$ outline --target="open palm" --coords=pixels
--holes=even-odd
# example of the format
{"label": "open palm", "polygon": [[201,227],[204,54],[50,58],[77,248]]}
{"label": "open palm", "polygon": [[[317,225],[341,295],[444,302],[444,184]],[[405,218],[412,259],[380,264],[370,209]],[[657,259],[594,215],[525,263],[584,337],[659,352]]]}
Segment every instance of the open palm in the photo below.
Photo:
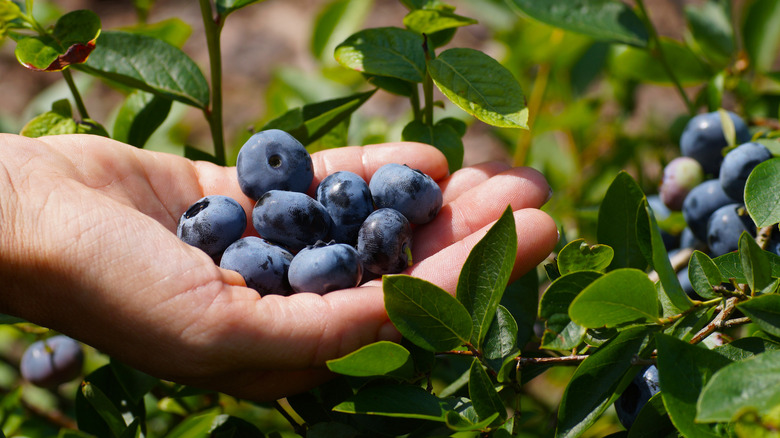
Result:
{"label": "open palm", "polygon": [[[309,389],[328,378],[325,362],[380,339],[397,340],[399,336],[386,316],[380,282],[321,295],[306,293],[286,297],[274,295],[260,297],[237,273],[218,268],[206,254],[181,242],[174,233],[179,216],[193,203],[204,195],[221,194],[235,198],[250,212],[253,203],[239,190],[234,169],[193,161],[178,156],[141,150],[104,138],[84,135],[56,136],[33,139],[0,134],[0,310],[72,336],[157,377],[211,389],[254,400],[270,400]],[[313,154],[315,176],[310,193],[325,176],[341,169],[354,172],[368,180],[376,169],[389,162],[405,163],[432,176],[443,188],[444,206],[435,221],[415,229],[413,252],[415,263],[405,273],[427,280],[453,293],[459,272],[470,250],[509,204],[514,211],[518,237],[518,253],[513,279],[535,266],[549,254],[558,238],[554,221],[538,209],[547,199],[550,191],[542,175],[531,169],[488,163],[463,169],[448,176],[446,159],[433,147],[414,143],[391,143],[379,145],[336,149]]]}

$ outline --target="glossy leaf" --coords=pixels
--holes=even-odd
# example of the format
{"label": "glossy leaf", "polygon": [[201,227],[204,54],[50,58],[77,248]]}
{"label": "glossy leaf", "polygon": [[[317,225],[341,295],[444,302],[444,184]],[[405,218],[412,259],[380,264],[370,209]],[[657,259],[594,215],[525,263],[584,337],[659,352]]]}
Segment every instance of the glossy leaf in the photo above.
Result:
{"label": "glossy leaf", "polygon": [[724,2],[708,1],[700,5],[689,5],[685,7],[685,12],[691,34],[694,40],[705,56],[726,61],[732,56],[736,48],[733,28],[731,24],[731,1]]}
{"label": "glossy leaf", "polygon": [[410,12],[403,18],[403,23],[406,28],[420,34],[431,34],[440,31],[469,25],[477,23],[477,20],[467,17],[461,16],[449,11],[438,9],[418,9]]}
{"label": "glossy leaf", "polygon": [[402,141],[415,141],[433,145],[443,153],[447,159],[450,173],[454,172],[462,167],[464,152],[464,147],[461,138],[451,125],[440,122],[432,126],[424,123],[418,120],[414,120],[405,126],[402,132]]}
{"label": "glossy leaf", "polygon": [[459,301],[442,289],[424,280],[403,275],[383,276],[384,302],[389,318],[402,335],[417,345],[430,351],[447,351],[469,342],[472,331],[472,318],[468,311]]}
{"label": "glossy leaf", "polygon": [[766,339],[753,336],[738,339],[713,349],[713,351],[724,356],[732,361],[742,361],[768,351],[780,350],[780,344]]}
{"label": "glossy leaf", "polygon": [[[739,252],[732,252],[721,256],[716,257],[713,261],[721,272],[723,278],[726,279],[734,278],[739,284],[747,284],[747,279],[743,271]],[[764,255],[768,258],[771,275],[773,277],[780,277],[780,256],[765,250]]]}
{"label": "glossy leaf", "polygon": [[780,351],[769,351],[740,362],[735,362],[721,369],[713,375],[702,391],[698,401],[698,410],[697,421],[705,422],[730,421],[738,412],[749,408],[754,409],[761,414],[765,414],[780,404]]}
{"label": "glossy leaf", "polygon": [[142,148],[154,132],[166,119],[170,111],[172,103],[170,99],[138,90],[136,90],[126,98],[117,115],[114,125],[112,138],[116,140]]}
{"label": "glossy leaf", "polygon": [[200,108],[205,108],[209,102],[209,88],[205,78],[196,63],[179,49],[161,40],[141,35],[124,32],[108,31],[102,33],[98,41],[98,47],[92,54],[87,62],[77,68],[94,75],[131,87],[150,92]]}
{"label": "glossy leaf", "polygon": [[771,270],[766,252],[760,248],[753,237],[748,232],[743,232],[740,237],[738,242],[741,265],[748,284],[753,292],[757,292],[762,290],[772,282],[771,275]]}
{"label": "glossy leaf", "polygon": [[[672,85],[673,81],[658,59],[650,52],[644,49],[625,46],[616,47],[610,59],[610,71],[617,77],[665,85]],[[700,60],[696,54],[692,52],[690,48],[675,40],[666,38],[661,38],[661,48],[667,61],[672,67],[675,77],[683,84],[690,85],[699,84],[707,81],[713,74],[710,68]]]}
{"label": "glossy leaf", "polygon": [[30,37],[24,38],[18,42],[15,52],[18,61],[28,69],[39,71],[59,71],[73,64],[84,63],[95,48],[95,40],[100,33],[101,27],[100,19],[94,12],[87,10],[76,10],[62,16],[57,20],[51,35]]}
{"label": "glossy leaf", "polygon": [[627,438],[648,438],[667,437],[671,434],[676,436],[676,431],[670,419],[663,402],[662,394],[653,395],[639,412],[630,429]]}
{"label": "glossy leaf", "polygon": [[20,132],[21,135],[34,138],[51,135],[72,134],[78,133],[98,135],[108,137],[109,135],[101,125],[90,119],[78,121],[72,118],[72,111],[70,104],[66,99],[53,103],[52,110],[39,115],[32,119],[24,126]]}
{"label": "glossy leaf", "polygon": [[289,133],[303,144],[308,145],[319,139],[348,118],[374,94],[376,90],[366,92],[310,104],[292,109],[265,124],[261,129],[280,129]]}
{"label": "glossy leaf", "polygon": [[216,8],[218,14],[224,17],[233,12],[254,3],[259,3],[265,0],[216,0]]}
{"label": "glossy leaf", "polygon": [[646,200],[641,201],[637,216],[637,240],[651,268],[655,270],[659,277],[662,291],[666,296],[667,301],[672,304],[677,311],[684,311],[691,307],[692,303],[681,287],[680,283],[675,270],[672,266],[654,214]]}
{"label": "glossy leaf", "polygon": [[109,365],[105,365],[92,372],[85,377],[82,387],[76,394],[75,405],[76,419],[80,430],[101,437],[118,436],[122,434],[126,427],[125,418],[138,418],[145,419],[146,412],[143,401],[136,403],[126,392]]}
{"label": "glossy leaf", "polygon": [[537,269],[533,269],[509,285],[505,290],[500,304],[510,312],[517,324],[518,330],[516,345],[520,346],[524,346],[535,336],[534,329],[537,319],[537,310],[539,307],[539,281]]}
{"label": "glossy leaf", "polygon": [[780,28],[776,24],[780,19],[780,0],[758,0],[751,3],[746,9],[744,23],[741,27],[743,34],[744,47],[756,71],[762,72],[770,70],[773,65],[780,47]]}
{"label": "glossy leaf", "polygon": [[765,332],[775,336],[780,337],[780,295],[774,294],[769,294],[756,297],[737,305],[737,308],[744,313]]}
{"label": "glossy leaf", "polygon": [[496,314],[489,328],[484,341],[483,352],[485,358],[492,360],[502,359],[515,351],[517,344],[517,339],[518,325],[511,313],[504,307],[500,305],[496,310]]}
{"label": "glossy leaf", "polygon": [[566,438],[579,436],[591,426],[617,398],[623,391],[640,367],[631,363],[635,356],[649,353],[647,347],[653,330],[644,327],[633,327],[622,332],[602,346],[579,365],[565,390],[559,407],[556,437]]}
{"label": "glossy leaf", "polygon": [[486,234],[472,249],[462,267],[458,281],[456,296],[459,301],[471,316],[473,329],[470,341],[474,346],[481,347],[484,339],[494,318],[514,265],[517,248],[517,240],[514,216],[511,208],[507,207],[497,222],[490,228]]}
{"label": "glossy leaf", "polygon": [[487,373],[479,361],[475,358],[472,362],[469,375],[468,389],[470,398],[475,410],[478,415],[480,420],[484,420],[498,413],[501,420],[506,419],[506,410],[500,397]]}
{"label": "glossy leaf", "polygon": [[560,250],[557,257],[557,261],[559,272],[563,275],[577,271],[602,271],[608,267],[611,262],[614,255],[612,248],[606,245],[588,245],[585,239],[577,239],[569,243]]}
{"label": "glossy leaf", "polygon": [[332,371],[344,375],[364,377],[369,376],[380,376],[387,375],[399,370],[403,367],[407,368],[405,374],[411,376],[413,370],[409,351],[401,345],[387,341],[380,341],[365,346],[340,358],[327,361],[326,366]]}
{"label": "glossy leaf", "polygon": [[541,297],[539,309],[539,317],[545,320],[546,328],[542,338],[542,347],[547,349],[564,350],[571,350],[581,343],[587,329],[571,321],[568,312],[569,307],[576,296],[591,283],[602,276],[600,272],[590,271],[580,271],[555,279]]}
{"label": "glossy leaf", "polygon": [[108,426],[113,436],[117,437],[121,436],[126,426],[121,413],[106,395],[95,385],[89,382],[84,382],[81,388],[81,392],[86,400],[99,415]]}
{"label": "glossy leaf", "polygon": [[426,68],[422,37],[414,32],[394,27],[385,27],[366,29],[355,33],[336,47],[335,54],[336,59],[341,65],[354,70],[366,73],[392,77],[412,82],[421,83],[424,78]]}
{"label": "glossy leaf", "polygon": [[110,363],[110,368],[123,390],[133,404],[138,404],[142,402],[145,395],[160,383],[160,380],[154,377],[126,365],[115,358],[111,358]]}
{"label": "glossy leaf", "polygon": [[696,293],[700,296],[706,299],[711,299],[719,297],[713,290],[714,287],[720,285],[723,281],[721,273],[717,266],[710,257],[700,251],[696,250],[693,253],[689,262],[688,273],[689,279]]}
{"label": "glossy leaf", "polygon": [[715,437],[720,435],[715,433],[710,425],[701,424],[696,421],[696,404],[703,387],[716,371],[729,364],[730,360],[723,356],[701,347],[674,338],[666,335],[656,335],[657,363],[663,401],[674,425],[684,436],[707,437]]}
{"label": "glossy leaf", "polygon": [[747,180],[745,190],[745,204],[748,212],[755,223],[759,227],[765,227],[780,222],[780,158],[773,158],[756,166],[750,174]]}
{"label": "glossy leaf", "polygon": [[622,2],[614,0],[548,0],[544,1],[530,0],[510,0],[512,4],[525,14],[535,19],[555,27],[559,27],[570,31],[584,34],[600,41],[619,42],[643,47],[647,45],[648,37],[643,23],[630,7]]}
{"label": "glossy leaf", "polygon": [[645,322],[654,323],[658,321],[658,309],[659,305],[654,285],[645,272],[634,269],[626,268],[610,272],[592,282],[573,300],[569,308],[569,315],[573,322],[588,328],[614,327],[631,323],[641,323]]}
{"label": "glossy leaf", "polygon": [[219,413],[215,408],[198,414],[188,416],[167,434],[165,438],[193,438],[207,436],[209,431],[213,428],[213,425]]}
{"label": "glossy leaf", "polygon": [[454,48],[446,50],[428,63],[429,72],[435,84],[446,97],[460,108],[478,119],[493,126],[512,128],[528,128],[528,110],[522,90],[512,73],[497,61],[484,53],[477,50],[466,48]]}
{"label": "glossy leaf", "polygon": [[634,179],[625,172],[620,172],[615,178],[609,187],[599,209],[597,235],[599,243],[610,246],[614,252],[614,257],[608,269],[629,268],[643,269],[648,265],[638,244],[636,229],[638,208],[645,198],[641,189]]}
{"label": "glossy leaf", "polygon": [[380,384],[378,385],[365,387],[347,400],[335,406],[333,410],[337,412],[374,415],[392,417],[413,418],[444,422],[446,418],[446,411],[440,399],[419,386],[394,384]]}

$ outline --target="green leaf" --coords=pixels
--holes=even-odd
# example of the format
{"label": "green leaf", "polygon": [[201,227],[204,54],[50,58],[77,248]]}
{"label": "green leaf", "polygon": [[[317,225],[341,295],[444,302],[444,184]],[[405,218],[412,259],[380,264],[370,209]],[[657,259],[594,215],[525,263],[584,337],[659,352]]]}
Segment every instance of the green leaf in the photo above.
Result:
{"label": "green leaf", "polygon": [[703,437],[714,437],[719,435],[714,432],[711,426],[696,422],[696,403],[704,385],[717,370],[729,364],[730,360],[705,348],[688,343],[666,335],[656,335],[657,355],[657,364],[662,395],[665,405],[673,423],[684,436]]}
{"label": "green leaf", "polygon": [[753,357],[766,351],[780,350],[780,344],[770,341],[770,340],[753,336],[741,338],[713,349],[713,351],[735,362],[744,360]]}
{"label": "green leaf", "polygon": [[440,122],[432,126],[418,120],[413,120],[404,127],[401,137],[403,141],[415,141],[433,145],[443,153],[447,159],[450,173],[454,172],[462,167],[464,152],[464,147],[461,138],[455,130],[450,124]]}
{"label": "green leaf", "polygon": [[652,438],[673,436],[677,436],[674,426],[669,417],[663,402],[662,394],[654,394],[641,409],[631,426],[627,438]]}
{"label": "green leaf", "polygon": [[120,437],[125,429],[126,425],[121,413],[106,395],[95,385],[87,381],[82,384],[81,392],[87,401],[100,416],[108,426],[113,436]]}
{"label": "green leaf", "polygon": [[721,273],[717,266],[707,254],[697,250],[693,252],[689,262],[688,273],[689,279],[696,293],[700,296],[706,299],[713,299],[720,296],[714,292],[713,288],[721,284],[723,280]]}
{"label": "green leaf", "polygon": [[546,320],[546,328],[542,338],[542,347],[547,349],[562,350],[569,350],[578,346],[585,336],[586,328],[571,321],[568,312],[569,307],[576,296],[584,289],[603,274],[593,271],[578,271],[556,279],[547,289],[542,296],[539,307],[539,317]]}
{"label": "green leaf", "polygon": [[84,63],[95,48],[95,40],[100,33],[101,25],[99,17],[94,13],[88,10],[76,10],[61,16],[56,23],[51,35],[22,38],[18,43],[15,52],[18,61],[26,68],[37,71],[61,71],[69,65]]}
{"label": "green leaf", "polygon": [[753,170],[748,177],[745,189],[745,204],[748,212],[755,223],[757,227],[765,227],[780,222],[780,158],[773,158],[757,165]]}
{"label": "green leaf", "polygon": [[515,5],[523,13],[541,22],[570,31],[584,34],[601,41],[618,42],[643,47],[648,45],[648,36],[644,24],[629,6],[620,1],[612,0],[513,0],[509,3]]}
{"label": "green leaf", "polygon": [[660,229],[656,221],[654,213],[645,199],[641,202],[637,216],[637,240],[644,253],[649,265],[655,270],[659,277],[663,292],[670,303],[679,311],[684,311],[691,307],[691,301],[681,286],[675,270],[672,266],[662,238]]}
{"label": "green leaf", "polygon": [[771,335],[780,337],[780,295],[772,294],[755,297],[737,305],[737,308],[744,313],[765,332]]}
{"label": "green leaf", "polygon": [[382,27],[362,30],[352,35],[336,47],[335,52],[336,59],[341,65],[354,70],[375,75],[388,76],[412,82],[420,83],[424,80],[426,68],[422,37],[414,32],[394,27]]}
{"label": "green leaf", "polygon": [[484,53],[477,50],[466,48],[447,49],[434,59],[428,62],[428,70],[435,84],[446,97],[461,109],[484,122],[497,127],[518,128],[528,129],[528,110],[522,90],[512,73],[497,61]]}
{"label": "green leaf", "polygon": [[588,245],[585,239],[577,239],[569,243],[560,250],[557,257],[557,261],[559,272],[563,275],[578,271],[603,271],[609,266],[614,256],[614,252],[612,248],[606,245]]}
{"label": "green leaf", "polygon": [[765,414],[780,404],[780,351],[769,351],[743,361],[733,363],[721,369],[713,375],[702,391],[698,401],[698,413],[696,420],[700,422],[706,422],[729,421],[742,410],[753,408],[761,414]]}
{"label": "green leaf", "polygon": [[455,14],[449,11],[438,9],[418,9],[409,12],[403,19],[403,23],[406,28],[420,34],[431,34],[440,31],[469,25],[476,24],[477,20]]}
{"label": "green leaf", "polygon": [[172,103],[170,99],[138,90],[135,90],[126,98],[117,115],[114,125],[112,138],[116,140],[142,148],[153,133],[166,119],[170,111]]}
{"label": "green leaf", "polygon": [[347,119],[375,93],[375,89],[370,91],[315,103],[292,109],[265,124],[261,129],[281,129],[298,139],[303,145],[308,145],[320,138]]}
{"label": "green leaf", "polygon": [[237,10],[254,3],[259,3],[265,0],[216,0],[216,5],[217,13],[223,17],[225,17],[231,13]]}
{"label": "green leaf", "polygon": [[[262,438],[265,436],[256,426],[248,421],[238,417],[225,414],[221,414],[215,418],[208,433],[209,438],[239,438],[243,437]],[[306,438],[311,438],[313,435],[309,433]]]}
{"label": "green leaf", "polygon": [[658,311],[659,305],[654,285],[645,273],[635,269],[625,268],[612,271],[597,279],[585,288],[572,302],[569,308],[569,315],[573,322],[588,328],[613,327],[631,323],[658,322]]}
{"label": "green leaf", "polygon": [[760,248],[753,237],[748,232],[743,231],[738,242],[740,259],[747,282],[753,292],[759,292],[772,283],[771,273],[771,269],[768,258],[765,251]]}
{"label": "green leaf", "polygon": [[506,419],[506,409],[490,378],[478,359],[475,358],[472,362],[469,374],[469,381],[468,386],[469,396],[472,402],[474,408],[478,415],[480,420],[484,420],[498,413],[499,417],[502,421]]}
{"label": "green leaf", "polygon": [[212,429],[215,420],[219,414],[219,412],[216,408],[205,412],[200,412],[196,414],[188,416],[167,434],[165,438],[194,438],[208,436],[208,432]]}
{"label": "green leaf", "polygon": [[534,336],[534,329],[537,319],[537,310],[539,307],[539,281],[537,269],[533,269],[509,285],[506,289],[504,293],[500,304],[510,312],[517,323],[518,329],[518,333],[516,345],[521,346],[525,346]]}
{"label": "green leaf", "polygon": [[[723,278],[726,279],[734,278],[737,283],[746,284],[747,280],[743,271],[740,255],[738,252],[732,252],[721,256],[716,257],[713,261],[721,272]],[[764,254],[768,258],[772,277],[780,277],[780,256],[765,250]]]}
{"label": "green leaf", "polygon": [[145,23],[127,27],[123,27],[117,30],[143,35],[164,41],[178,48],[182,48],[192,33],[192,28],[188,23],[177,17],[173,17],[168,19],[163,20],[153,23]]}
{"label": "green leaf", "polygon": [[709,58],[727,62],[735,52],[736,47],[733,28],[731,22],[730,1],[724,2],[708,1],[700,5],[686,5],[685,11],[690,31],[693,38],[703,54]]}
{"label": "green leaf", "polygon": [[417,345],[430,351],[447,351],[469,342],[472,331],[472,318],[468,311],[459,301],[442,289],[424,280],[403,275],[383,276],[384,302],[389,318],[402,335]]}
{"label": "green leaf", "polygon": [[75,45],[81,44],[85,45],[97,38],[101,30],[101,23],[100,19],[94,12],[85,9],[83,10],[76,10],[65,14],[58,19],[53,30],[53,36],[64,49],[68,49]]}
{"label": "green leaf", "polygon": [[161,382],[160,380],[154,377],[128,366],[114,358],[110,359],[110,367],[117,381],[123,389],[125,393],[133,404],[137,404],[142,403],[145,395]]}
{"label": "green leaf", "polygon": [[137,34],[113,31],[102,32],[97,42],[98,46],[86,63],[78,66],[79,69],[96,76],[156,94],[200,108],[206,108],[209,103],[209,88],[206,80],[196,63],[181,50],[161,40]]}
{"label": "green leaf", "polygon": [[514,217],[511,207],[507,207],[502,215],[481,240],[474,246],[462,267],[458,281],[456,297],[471,316],[473,329],[470,341],[473,345],[480,348],[495,315],[513,268],[517,249],[517,241]]}
{"label": "green leaf", "polygon": [[741,27],[743,35],[744,46],[753,67],[757,72],[764,72],[770,70],[773,65],[780,47],[780,28],[776,24],[780,19],[780,0],[757,0],[752,2],[746,7],[744,23]]}
{"label": "green leaf", "polygon": [[326,365],[331,371],[345,375],[362,377],[371,376],[384,376],[405,369],[405,375],[411,376],[413,370],[409,351],[401,345],[387,341],[380,341],[365,346],[341,358],[327,361]]}
{"label": "green leaf", "polygon": [[28,137],[35,138],[49,135],[72,134],[77,132],[76,121],[70,117],[54,111],[50,111],[39,115],[29,121],[20,131],[20,135]]}
{"label": "green leaf", "polygon": [[518,327],[517,323],[511,313],[504,307],[499,305],[496,310],[496,314],[490,326],[486,336],[483,349],[483,353],[486,359],[493,360],[502,359],[515,351],[517,338]]}
{"label": "green leaf", "polygon": [[[619,46],[614,49],[609,61],[610,70],[616,77],[635,80],[663,85],[673,85],[672,79],[659,60],[650,52],[646,50],[627,46]],[[661,49],[668,63],[671,67],[677,80],[685,85],[696,85],[708,81],[714,72],[705,64],[699,58],[690,48],[675,40],[667,38],[660,38]]]}
{"label": "green leaf", "polygon": [[372,85],[389,92],[395,94],[409,98],[414,95],[417,91],[418,84],[404,80],[386,76],[363,74],[363,75],[367,82]]}
{"label": "green leaf", "polygon": [[446,412],[440,399],[419,386],[394,384],[380,384],[360,389],[356,394],[333,408],[334,411],[346,413],[375,415],[391,417],[413,418],[444,422],[446,418]]}
{"label": "green leaf", "polygon": [[615,178],[609,187],[599,209],[597,234],[598,242],[610,246],[614,251],[614,257],[608,269],[629,268],[646,269],[647,263],[638,244],[636,229],[638,208],[644,200],[644,195],[640,187],[628,173],[621,171]]}
{"label": "green leaf", "polygon": [[120,436],[126,428],[126,419],[139,418],[145,421],[146,415],[144,402],[135,403],[118,380],[110,365],[104,365],[85,377],[81,390],[76,393],[75,404],[76,419],[80,430],[99,437]]}
{"label": "green leaf", "polygon": [[562,438],[577,437],[589,428],[618,397],[628,385],[635,374],[642,367],[632,364],[632,360],[637,356],[649,354],[648,347],[653,330],[646,327],[634,327],[621,332],[602,346],[579,365],[565,390],[559,407],[556,437]]}

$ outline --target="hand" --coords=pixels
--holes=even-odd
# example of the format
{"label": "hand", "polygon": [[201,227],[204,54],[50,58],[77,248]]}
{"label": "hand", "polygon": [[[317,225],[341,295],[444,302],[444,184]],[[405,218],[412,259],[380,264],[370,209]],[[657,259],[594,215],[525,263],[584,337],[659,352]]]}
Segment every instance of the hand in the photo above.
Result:
{"label": "hand", "polygon": [[[246,286],[239,274],[218,268],[205,253],[180,241],[174,234],[179,217],[193,203],[204,195],[219,194],[234,197],[249,213],[253,204],[238,188],[235,170],[172,155],[141,150],[102,137],[75,135],[30,139],[13,135],[0,136],[0,311],[65,333],[154,376],[255,400],[270,400],[308,390],[331,377],[324,361],[342,356],[366,344],[383,339],[400,339],[384,311],[381,284],[375,281],[358,288],[336,291],[322,296],[306,293],[287,297],[272,295],[262,297]],[[534,267],[552,251],[558,234],[553,220],[538,209],[549,197],[549,186],[537,171],[494,163],[465,168],[448,177],[446,159],[433,147],[420,144],[389,144],[328,150],[313,155],[315,177],[310,194],[323,177],[338,170],[350,170],[368,179],[378,167],[389,162],[405,163],[432,176],[443,188],[444,206],[436,220],[416,229],[413,244],[414,265],[405,273],[425,279],[453,293],[461,267],[470,250],[510,203],[517,223],[518,251],[513,280]]]}

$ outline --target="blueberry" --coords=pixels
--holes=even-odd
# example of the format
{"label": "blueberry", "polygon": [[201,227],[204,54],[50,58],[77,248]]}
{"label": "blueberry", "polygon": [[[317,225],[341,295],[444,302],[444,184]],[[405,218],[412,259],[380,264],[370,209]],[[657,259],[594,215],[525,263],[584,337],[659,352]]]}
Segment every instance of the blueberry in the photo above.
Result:
{"label": "blueberry", "polygon": [[706,243],[699,239],[695,236],[690,228],[686,226],[680,234],[680,248],[690,248],[696,250],[702,251],[706,251],[707,249]]}
{"label": "blueberry", "polygon": [[707,242],[707,222],[714,211],[725,205],[735,202],[735,200],[731,198],[724,192],[718,179],[712,179],[704,182],[690,191],[683,204],[682,214],[685,220],[696,238],[704,242]]}
{"label": "blueberry", "polygon": [[727,194],[734,199],[740,201],[744,201],[744,190],[747,178],[753,169],[762,162],[772,158],[771,152],[764,146],[755,142],[748,142],[740,145],[727,153],[723,160],[719,176],[720,183]]}
{"label": "blueberry", "polygon": [[615,403],[615,407],[618,419],[626,429],[630,428],[641,410],[653,395],[657,394],[660,390],[658,371],[656,365],[651,365],[646,367],[636,375],[620,396]]}
{"label": "blueberry", "polygon": [[405,216],[396,210],[385,208],[381,208],[373,212],[366,220],[361,227],[358,234],[357,250],[364,269],[378,275],[399,273],[411,264],[411,245],[412,233],[411,226]]}
{"label": "blueberry", "polygon": [[376,171],[369,182],[369,186],[376,208],[392,208],[402,213],[412,224],[421,224],[429,222],[437,215],[442,205],[442,191],[432,178],[420,171],[404,165],[391,163],[383,166]]}
{"label": "blueberry", "polygon": [[253,200],[257,200],[266,192],[272,190],[282,190],[300,192],[306,192],[313,179],[313,169],[311,156],[302,144],[288,133],[277,129],[271,129],[256,133],[243,145],[238,154],[236,167],[239,185],[242,191]]}
{"label": "blueberry", "polygon": [[[717,175],[723,158],[722,151],[728,144],[724,134],[719,112],[715,111],[695,116],[687,123],[680,140],[680,147],[683,155],[696,159],[702,166],[705,173]],[[750,135],[746,124],[740,117],[732,112],[728,112],[735,128],[737,144],[749,141]]]}
{"label": "blueberry", "polygon": [[261,295],[274,294],[289,295],[292,291],[287,278],[289,266],[293,256],[290,252],[261,238],[254,236],[247,236],[233,243],[224,253],[220,263],[221,268],[235,271],[242,275],[248,287],[258,291]]}
{"label": "blueberry", "polygon": [[[647,201],[658,223],[666,220],[671,216],[671,210],[664,204],[659,195],[647,195]],[[668,251],[677,248],[679,245],[679,236],[671,233],[661,227],[660,233],[665,247]]]}
{"label": "blueberry", "polygon": [[39,387],[52,388],[76,378],[81,374],[84,358],[82,347],[78,342],[64,335],[57,335],[47,339],[34,342],[25,350],[20,363],[20,370],[23,377],[31,383]]}
{"label": "blueberry", "polygon": [[304,193],[275,190],[270,190],[258,199],[252,213],[253,224],[260,236],[272,242],[283,246],[293,252],[297,252],[306,246],[314,244],[319,240],[327,240],[333,224],[329,214],[322,204]]}
{"label": "blueberry", "polygon": [[350,245],[333,241],[326,243],[320,241],[314,245],[308,246],[295,255],[290,265],[288,276],[290,284],[295,292],[309,292],[324,294],[336,290],[354,287],[358,285],[362,276],[362,268],[357,251]]}
{"label": "blueberry", "polygon": [[756,234],[756,227],[749,215],[746,213],[743,205],[738,203],[733,203],[724,206],[716,210],[711,216],[708,223],[707,241],[713,257],[716,257],[734,251],[738,249],[738,242],[742,232],[746,231],[754,237]]}
{"label": "blueberry", "polygon": [[670,210],[677,211],[681,210],[684,199],[691,190],[702,182],[704,178],[704,174],[701,165],[695,159],[688,157],[677,157],[668,163],[664,169],[662,182],[659,191],[660,197],[663,202]]}
{"label": "blueberry", "polygon": [[186,210],[180,218],[177,229],[177,235],[183,241],[202,250],[216,260],[229,245],[241,237],[247,227],[247,217],[241,205],[233,199],[225,196],[217,195],[211,195],[200,199]]}
{"label": "blueberry", "polygon": [[340,171],[332,174],[323,179],[317,188],[316,195],[317,200],[323,205],[330,215],[333,221],[333,226],[331,238],[339,243],[356,244],[358,231],[363,222],[374,209],[371,195],[368,184],[357,174],[346,171]]}

